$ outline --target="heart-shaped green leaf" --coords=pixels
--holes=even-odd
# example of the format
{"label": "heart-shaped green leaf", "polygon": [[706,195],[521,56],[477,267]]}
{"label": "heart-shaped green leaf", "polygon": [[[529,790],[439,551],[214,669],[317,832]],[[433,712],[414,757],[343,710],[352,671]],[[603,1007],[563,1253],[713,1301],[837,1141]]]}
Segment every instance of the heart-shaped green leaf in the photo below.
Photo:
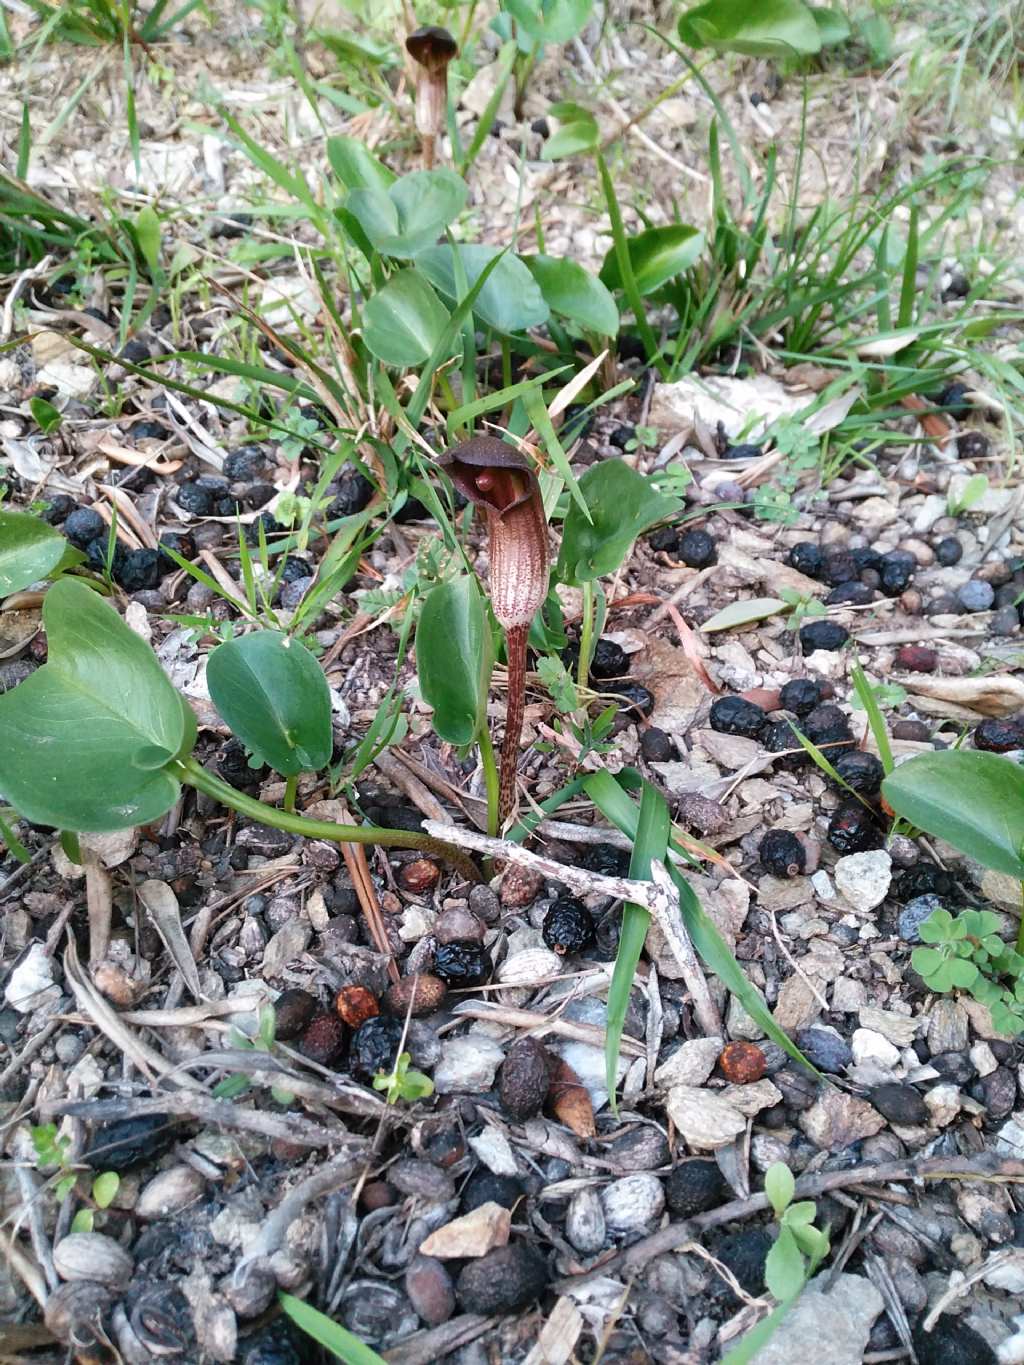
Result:
{"label": "heart-shaped green leaf", "polygon": [[375,249],[383,254],[400,258],[409,258],[436,242],[441,233],[454,221],[465,205],[468,193],[465,181],[453,171],[445,169],[411,172],[397,180],[386,191],[379,186],[365,186],[351,190],[345,205],[346,210],[354,217]]}
{"label": "heart-shaped green leaf", "polygon": [[376,189],[386,192],[398,177],[371,153],[363,141],[346,135],[328,137],[326,146],[329,165],[347,190],[364,189]]}
{"label": "heart-shaped green leaf", "polygon": [[34,822],[80,832],[107,832],[149,822],[165,813],[178,797],[179,783],[162,765],[189,752],[195,737],[195,718],[164,673],[150,649],[100,596],[79,581],[64,578],[49,590],[42,610],[48,643],[48,663],[0,699],[0,789],[24,817]]}
{"label": "heart-shaped green leaf", "polygon": [[[635,280],[641,294],[646,296],[654,292],[669,280],[691,267],[703,251],[705,239],[702,231],[683,224],[674,224],[649,229],[625,240]],[[601,280],[610,290],[622,289],[622,280],[615,249],[613,246],[607,254],[600,273]]]}
{"label": "heart-shaped green leaf", "polygon": [[611,293],[603,283],[577,262],[543,255],[522,258],[524,263],[539,286],[545,301],[552,312],[565,317],[582,327],[606,337],[616,336],[619,329],[619,313]]}
{"label": "heart-shaped green leaf", "polygon": [[798,0],[709,0],[685,11],[679,19],[678,30],[683,42],[696,48],[709,47],[717,51],[779,57],[793,54],[812,55],[820,51],[822,40],[820,32],[808,6]]}
{"label": "heart-shaped green leaf", "polygon": [[415,643],[417,668],[422,696],[434,709],[433,727],[441,738],[456,745],[468,744],[477,737],[485,721],[486,705],[493,663],[493,647],[487,612],[474,578],[468,574],[434,587],[425,598],[417,626]]}
{"label": "heart-shaped green leaf", "polygon": [[593,8],[593,0],[504,0],[503,8],[514,18],[523,37],[528,40],[526,51],[535,43],[548,44],[559,44],[568,42],[582,30]]}
{"label": "heart-shaped green leaf", "polygon": [[883,782],[882,794],[894,811],[913,825],[949,843],[987,867],[1024,881],[1024,770],[1008,758],[985,752],[943,751],[915,756],[899,765]]}
{"label": "heart-shaped green leaf", "polygon": [[443,335],[450,318],[449,312],[426,280],[411,267],[396,273],[368,302],[363,312],[363,333],[366,344],[371,353],[387,364],[402,368],[420,365],[429,357]]}
{"label": "heart-shaped green leaf", "polygon": [[589,523],[575,502],[571,503],[566,516],[557,573],[562,582],[573,586],[614,572],[621,564],[637,536],[651,525],[674,514],[682,506],[679,500],[659,493],[650,482],[618,458],[601,461],[588,469],[578,483],[590,513]]}
{"label": "heart-shaped green leaf", "polygon": [[68,545],[67,541],[52,527],[37,517],[26,513],[0,510],[0,598],[47,577],[60,562]]}
{"label": "heart-shaped green leaf", "polygon": [[306,647],[281,632],[267,630],[226,641],[209,655],[206,680],[215,707],[237,737],[257,756],[285,777],[320,769],[330,760],[333,745],[330,692],[321,667]]}
{"label": "heart-shaped green leaf", "polygon": [[851,28],[846,16],[839,9],[823,6],[810,6],[810,12],[818,29],[822,47],[836,45],[844,41],[850,36]]}
{"label": "heart-shaped green leaf", "polygon": [[[496,257],[501,256],[473,303],[472,313],[482,323],[502,333],[521,332],[530,327],[539,326],[548,320],[549,308],[531,273],[519,258],[507,252],[502,256],[500,249],[477,244],[459,246],[458,251],[469,289],[473,287],[483,271]],[[445,297],[454,302],[459,296],[453,249],[449,244],[422,250],[417,256],[416,265]]]}

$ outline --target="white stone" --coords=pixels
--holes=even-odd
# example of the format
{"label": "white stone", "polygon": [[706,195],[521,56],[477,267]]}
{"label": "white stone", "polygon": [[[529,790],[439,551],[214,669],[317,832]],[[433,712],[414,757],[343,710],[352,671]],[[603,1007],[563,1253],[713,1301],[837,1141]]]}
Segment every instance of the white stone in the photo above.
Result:
{"label": "white stone", "polygon": [[6,1002],[18,1012],[24,1014],[46,1005],[59,998],[59,990],[54,984],[52,959],[47,953],[42,943],[34,942],[10,974],[5,993]]}
{"label": "white stone", "polygon": [[859,1028],[854,1031],[851,1041],[854,1059],[858,1065],[871,1063],[889,1070],[896,1068],[901,1061],[899,1049],[881,1034],[871,1029]]}
{"label": "white stone", "polygon": [[746,1129],[746,1118],[736,1108],[716,1094],[696,1087],[676,1086],[669,1091],[666,1100],[667,1112],[682,1136],[689,1145],[700,1150],[712,1150],[729,1144]]}
{"label": "white stone", "polygon": [[739,999],[734,996],[730,996],[727,1015],[726,1030],[730,1039],[739,1040],[757,1041],[765,1036],[763,1028],[751,1017]]}
{"label": "white stone", "polygon": [[600,1193],[607,1229],[613,1233],[621,1235],[632,1233],[649,1227],[660,1215],[664,1209],[665,1199],[662,1182],[651,1173],[635,1173],[612,1182]]}
{"label": "white stone", "polygon": [[892,865],[890,855],[883,850],[872,850],[848,855],[839,859],[834,868],[834,876],[837,889],[854,910],[863,912],[875,909],[886,897],[892,880]]}
{"label": "white stone", "polygon": [[832,901],[835,897],[835,891],[828,873],[821,868],[809,877],[816,896],[821,901]]}
{"label": "white stone", "polygon": [[978,1073],[979,1077],[987,1076],[997,1069],[998,1063],[988,1043],[980,1041],[970,1049],[969,1056]]}
{"label": "white stone", "polygon": [[1017,1112],[999,1129],[995,1143],[995,1149],[998,1154],[1018,1159],[1024,1159],[1024,1113]]}
{"label": "white stone", "polygon": [[1024,1250],[1013,1248],[1004,1248],[992,1254],[989,1259],[990,1267],[983,1276],[983,1282],[990,1287],[1016,1294],[1024,1293]]}
{"label": "white stone", "polygon": [[747,1117],[753,1117],[764,1109],[772,1107],[782,1101],[783,1095],[770,1079],[765,1078],[759,1081],[741,1085],[729,1085],[719,1093],[721,1098]]}
{"label": "white stone", "polygon": [[865,983],[848,977],[840,977],[833,984],[831,1007],[834,1012],[857,1012],[865,1003],[867,992]]}
{"label": "white stone", "polygon": [[471,1148],[484,1165],[495,1174],[507,1176],[517,1176],[518,1166],[510,1143],[505,1135],[496,1129],[487,1129],[482,1133],[468,1139]]}
{"label": "white stone", "polygon": [[871,1328],[884,1307],[881,1293],[867,1278],[843,1272],[829,1285],[827,1275],[821,1275],[809,1284],[770,1338],[753,1357],[758,1365],[820,1365],[824,1359],[831,1365],[861,1365]]}
{"label": "white stone", "polygon": [[442,1054],[433,1074],[435,1089],[440,1094],[463,1093],[471,1094],[489,1090],[493,1084],[497,1069],[503,1059],[504,1051],[498,1044],[475,1033],[464,1037],[446,1038],[442,1044]]}
{"label": "white stone", "polygon": [[710,1076],[723,1048],[723,1040],[717,1036],[690,1040],[682,1044],[655,1072],[655,1084],[667,1089],[677,1085],[701,1086]]}
{"label": "white stone", "polygon": [[859,1011],[859,1023],[864,1028],[879,1033],[897,1047],[906,1047],[912,1044],[916,1036],[921,1020],[890,1011],[886,1011],[865,1005]]}
{"label": "white stone", "polygon": [[957,1117],[962,1106],[961,1096],[958,1087],[950,1082],[933,1087],[923,1095],[924,1102],[930,1113],[932,1121],[939,1127],[945,1127]]}

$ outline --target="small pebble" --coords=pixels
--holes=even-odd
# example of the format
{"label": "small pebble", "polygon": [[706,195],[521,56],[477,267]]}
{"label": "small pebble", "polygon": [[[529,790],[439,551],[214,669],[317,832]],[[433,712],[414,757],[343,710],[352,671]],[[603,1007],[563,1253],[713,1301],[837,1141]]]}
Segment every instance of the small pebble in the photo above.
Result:
{"label": "small pebble", "polygon": [[651,1173],[636,1173],[614,1181],[603,1189],[601,1196],[606,1225],[609,1231],[622,1237],[649,1228],[660,1215],[665,1205],[665,1195],[661,1181]]}
{"label": "small pebble", "polygon": [[919,931],[921,926],[935,910],[943,907],[944,902],[940,896],[933,894],[927,894],[916,897],[907,902],[900,913],[897,925],[899,935],[904,941],[917,944],[922,942]]}
{"label": "small pebble", "polygon": [[894,1082],[875,1086],[869,1092],[870,1103],[890,1122],[902,1125],[911,1126],[927,1123],[929,1116],[928,1109],[919,1093],[910,1086]]}
{"label": "small pebble", "polygon": [[976,612],[988,610],[994,602],[995,592],[991,584],[978,579],[972,579],[961,586],[957,593],[957,598],[964,609],[969,612]]}
{"label": "small pebble", "polygon": [[[675,747],[669,735],[657,727],[651,726],[646,729],[641,737],[640,745],[642,756],[650,762],[671,762],[675,756]],[[1015,623],[1017,618],[1015,609],[1012,609]]]}
{"label": "small pebble", "polygon": [[819,1070],[831,1074],[839,1074],[849,1066],[853,1059],[853,1053],[849,1044],[836,1032],[827,1028],[813,1027],[803,1029],[797,1032],[795,1041],[810,1063]]}
{"label": "small pebble", "polygon": [[1013,606],[1005,606],[994,613],[989,626],[991,633],[998,636],[1005,637],[1018,633],[1021,627],[1020,619],[1017,608]]}

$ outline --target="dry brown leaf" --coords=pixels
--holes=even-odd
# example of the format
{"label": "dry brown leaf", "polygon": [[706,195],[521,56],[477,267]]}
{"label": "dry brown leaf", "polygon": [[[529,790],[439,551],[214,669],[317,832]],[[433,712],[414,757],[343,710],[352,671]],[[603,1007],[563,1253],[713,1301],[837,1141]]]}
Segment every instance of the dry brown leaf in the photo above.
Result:
{"label": "dry brown leaf", "polygon": [[1024,709],[1024,680],[1008,674],[995,674],[976,678],[916,677],[907,680],[904,684],[910,694],[945,703],[990,717],[1004,717],[1014,715]]}
{"label": "dry brown leaf", "polygon": [[587,1090],[571,1067],[559,1058],[554,1065],[548,1095],[548,1102],[555,1117],[579,1137],[588,1139],[597,1135],[593,1109]]}
{"label": "dry brown leaf", "polygon": [[666,607],[679,635],[684,653],[703,684],[714,695],[720,694],[721,689],[708,672],[701,654],[698,640],[694,633],[673,603],[667,602]]}
{"label": "dry brown leaf", "polygon": [[904,396],[901,400],[901,405],[915,413],[922,429],[932,440],[941,443],[948,439],[952,429],[949,421],[938,413],[929,411],[930,405],[917,395],[910,394]]}

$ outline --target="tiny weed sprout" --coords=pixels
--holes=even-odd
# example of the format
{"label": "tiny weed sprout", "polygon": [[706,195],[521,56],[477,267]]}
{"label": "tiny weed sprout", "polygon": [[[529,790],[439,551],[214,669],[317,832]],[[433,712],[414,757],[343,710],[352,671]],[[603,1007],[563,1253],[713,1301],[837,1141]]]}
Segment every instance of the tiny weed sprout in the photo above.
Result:
{"label": "tiny weed sprout", "polygon": [[403,1051],[397,1058],[393,1071],[389,1073],[380,1072],[373,1080],[373,1089],[385,1092],[387,1103],[395,1104],[400,1101],[411,1103],[430,1096],[434,1089],[433,1082],[421,1072],[410,1068],[411,1054]]}

